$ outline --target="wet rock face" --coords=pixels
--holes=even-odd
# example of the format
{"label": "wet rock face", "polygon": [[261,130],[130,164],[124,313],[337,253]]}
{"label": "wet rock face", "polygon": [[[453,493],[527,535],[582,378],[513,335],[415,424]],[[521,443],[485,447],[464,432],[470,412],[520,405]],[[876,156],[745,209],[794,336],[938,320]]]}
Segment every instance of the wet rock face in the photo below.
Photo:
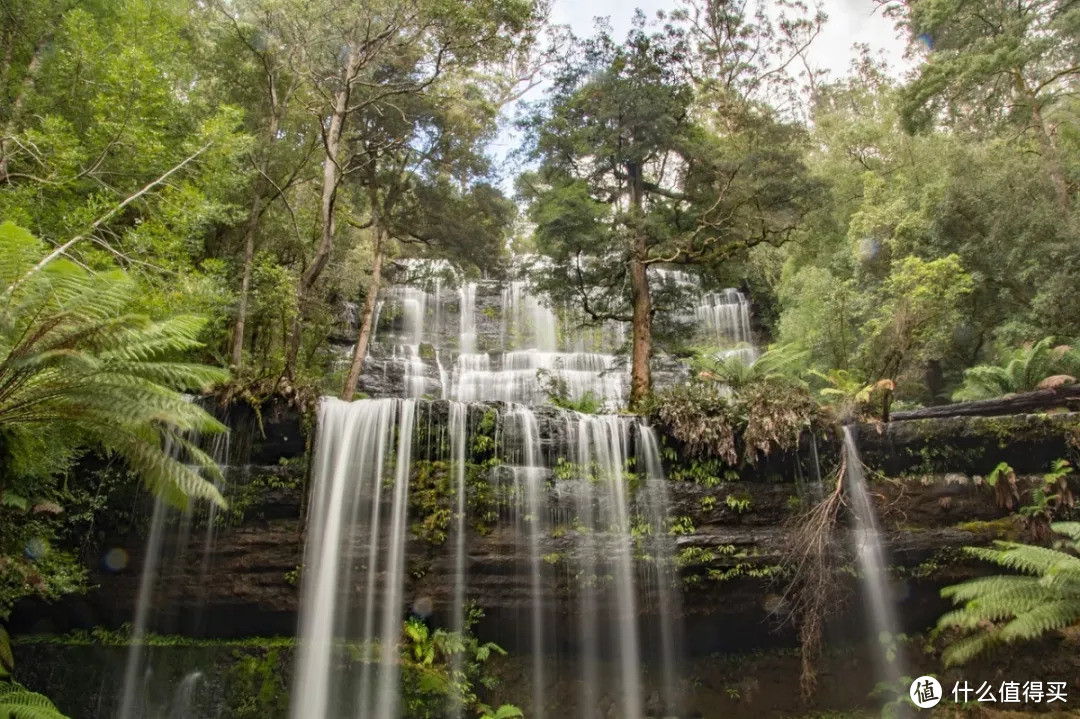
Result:
{"label": "wet rock face", "polygon": [[[174,532],[165,556],[179,559],[167,561],[156,597],[165,618],[156,630],[215,636],[294,633],[298,605],[307,468],[295,434],[302,426],[298,418],[285,412],[263,415],[267,441],[258,434],[249,445],[256,462],[230,470],[232,512],[212,534],[196,522],[186,534]],[[790,644],[791,633],[778,625],[781,562],[789,541],[788,523],[815,494],[813,473],[786,471],[779,461],[754,481],[666,481],[669,503],[668,531],[675,544],[687,645],[693,653]],[[938,588],[979,570],[957,548],[1021,532],[978,473],[924,473],[873,478],[869,487],[881,517],[904,617],[916,630],[927,627],[942,611]],[[531,597],[527,579],[528,545],[522,538],[522,519],[497,503],[483,519],[471,504],[467,545],[468,596],[488,612],[480,631],[512,648]],[[576,547],[573,499],[577,481],[559,478],[557,449],[567,444],[565,415],[552,408],[536,412],[544,458],[552,473],[544,479],[545,506],[552,508],[546,531],[539,539],[543,563],[543,609],[559,641],[572,645],[578,616],[570,596]],[[144,547],[141,536],[111,537],[109,546],[125,546],[133,561],[119,573],[95,572],[93,592],[52,607],[28,604],[18,608],[12,625],[16,632],[61,631],[77,627],[116,626],[131,620]],[[445,618],[453,585],[452,547],[412,535],[407,546],[408,583],[403,610],[431,606],[435,622]],[[892,457],[919,457],[932,428],[889,427],[876,443],[868,441],[864,457],[872,469]],[[1062,432],[1075,417],[1047,423],[1011,420],[1012,430],[1047,448],[1062,442]],[[430,403],[424,419],[432,428],[426,443],[437,447],[448,403]],[[981,464],[964,448],[966,460],[984,475],[993,468],[1000,440],[994,435]],[[496,463],[487,469],[492,487],[514,483],[514,468]],[[472,405],[468,420],[475,429],[503,405]],[[1034,472],[1042,458],[1032,456],[1027,466],[1017,462],[1017,472]],[[602,612],[613,596],[601,586],[597,605]],[[1030,481],[1020,479],[1021,502],[1030,490]],[[644,615],[659,609],[644,603],[639,609]],[[823,439],[819,455],[828,458],[829,446]],[[964,437],[986,436],[978,426]],[[448,472],[446,465],[435,462],[433,472]],[[645,492],[649,483],[641,482],[634,491]],[[646,572],[648,559],[635,560]]]}

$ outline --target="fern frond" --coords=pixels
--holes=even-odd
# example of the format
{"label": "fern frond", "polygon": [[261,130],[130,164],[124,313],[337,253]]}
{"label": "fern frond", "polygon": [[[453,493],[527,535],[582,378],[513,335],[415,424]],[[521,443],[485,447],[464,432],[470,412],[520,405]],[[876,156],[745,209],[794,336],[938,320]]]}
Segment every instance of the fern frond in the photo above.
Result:
{"label": "fern frond", "polygon": [[[943,615],[938,622],[939,628],[955,627],[972,633],[948,646],[943,656],[947,666],[961,664],[999,644],[1032,639],[1080,623],[1080,558],[1060,550],[1011,542],[996,542],[996,548],[964,548],[971,555],[1027,574],[983,577],[945,588],[941,592],[943,597],[951,599],[957,608]],[[1080,523],[1059,523],[1051,526],[1054,531],[1072,537],[1080,535]]]}
{"label": "fern frond", "polygon": [[[125,458],[149,486],[174,504],[185,505],[189,496],[224,504],[219,492],[204,476],[215,479],[219,472],[207,456],[185,437],[189,433],[224,432],[222,424],[180,392],[204,390],[228,378],[224,370],[178,361],[177,355],[202,346],[198,338],[206,322],[200,317],[184,315],[158,321],[131,312],[139,285],[122,271],[92,272],[65,259],[52,262],[40,271],[27,275],[45,250],[31,234],[8,223],[0,225],[0,255],[5,259],[0,274],[7,286],[25,278],[0,306],[0,428],[51,424]],[[181,448],[190,466],[169,455],[169,447]]]}
{"label": "fern frond", "polygon": [[28,690],[15,682],[0,682],[0,716],[4,719],[69,719],[61,713],[49,699],[43,695]]}

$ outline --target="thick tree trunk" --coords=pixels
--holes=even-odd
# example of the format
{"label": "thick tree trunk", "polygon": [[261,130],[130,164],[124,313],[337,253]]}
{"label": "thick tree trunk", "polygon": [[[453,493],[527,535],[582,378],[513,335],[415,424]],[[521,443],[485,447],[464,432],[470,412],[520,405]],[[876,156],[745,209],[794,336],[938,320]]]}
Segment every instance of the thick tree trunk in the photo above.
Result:
{"label": "thick tree trunk", "polygon": [[257,168],[258,174],[255,180],[248,222],[245,229],[244,242],[244,255],[242,272],[241,289],[232,336],[231,361],[234,373],[242,368],[246,320],[248,311],[250,287],[258,227],[265,201],[264,197],[269,184],[268,177],[270,151],[276,141],[279,127],[279,114],[273,87],[271,83],[271,114],[266,132],[267,142]]}
{"label": "thick tree trunk", "polygon": [[630,409],[637,409],[651,392],[651,337],[652,305],[646,263],[648,250],[646,233],[642,223],[642,207],[644,195],[644,187],[640,167],[633,165],[628,168],[631,182],[631,199],[634,221],[630,265],[632,312],[632,342],[631,365]]}
{"label": "thick tree trunk", "polygon": [[50,33],[41,38],[35,47],[18,93],[13,101],[3,128],[0,132],[0,185],[9,181],[9,157],[11,145],[11,139],[18,130],[18,122],[28,97],[33,92],[43,59],[45,49],[51,38]]}
{"label": "thick tree trunk", "polygon": [[1054,408],[1080,409],[1080,383],[1051,389],[1038,390],[997,398],[951,404],[912,410],[893,412],[890,418],[894,422],[908,420],[968,416],[990,416],[1018,414],[1044,411]]}
{"label": "thick tree trunk", "polygon": [[329,125],[325,131],[324,140],[325,156],[320,208],[321,232],[320,240],[314,256],[300,278],[297,293],[297,311],[293,320],[286,357],[286,375],[294,376],[302,332],[302,319],[308,294],[329,261],[333,248],[336,227],[334,214],[337,192],[342,176],[342,171],[339,162],[341,142],[348,114],[351,86],[357,72],[359,59],[354,50],[350,51],[342,79],[342,86],[334,95]]}
{"label": "thick tree trunk", "polygon": [[375,221],[372,228],[374,235],[374,258],[371,278],[366,294],[362,312],[361,321],[351,365],[342,393],[342,400],[351,401],[354,396],[373,329],[374,317],[377,305],[377,299],[380,286],[386,234],[380,222]]}

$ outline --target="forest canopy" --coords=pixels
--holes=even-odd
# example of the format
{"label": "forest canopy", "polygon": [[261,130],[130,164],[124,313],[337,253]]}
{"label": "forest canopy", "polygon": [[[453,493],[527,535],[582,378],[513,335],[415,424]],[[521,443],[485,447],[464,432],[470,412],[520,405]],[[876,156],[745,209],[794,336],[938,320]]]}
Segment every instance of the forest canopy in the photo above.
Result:
{"label": "forest canopy", "polygon": [[[139,288],[131,308],[158,322],[178,314],[203,317],[197,345],[185,357],[229,370],[231,385],[277,393],[303,387],[352,398],[372,334],[379,289],[407,278],[410,258],[445,259],[467,277],[503,277],[524,251],[534,259],[529,278],[550,304],[580,323],[627,323],[632,406],[640,406],[652,392],[651,365],[658,353],[686,353],[689,341],[669,322],[688,302],[652,280],[658,267],[691,270],[709,287],[738,286],[751,296],[759,342],[792,345],[805,353],[806,370],[844,373],[862,383],[890,380],[902,401],[926,405],[964,394],[969,369],[1006,364],[1026,347],[1070,345],[1080,334],[1078,233],[1080,10],[1074,3],[1034,1],[1010,5],[913,0],[883,6],[909,40],[913,69],[901,78],[865,49],[847,75],[835,78],[814,70],[807,55],[827,17],[807,5],[683,0],[655,18],[639,14],[626,37],[604,26],[582,39],[550,24],[547,5],[529,0],[358,2],[351,0],[118,0],[6,0],[0,22],[0,218],[41,238],[53,254],[95,272],[122,269]],[[359,308],[359,330],[349,367],[333,362],[326,341],[346,305]],[[493,148],[517,117],[519,174],[511,178]]]}

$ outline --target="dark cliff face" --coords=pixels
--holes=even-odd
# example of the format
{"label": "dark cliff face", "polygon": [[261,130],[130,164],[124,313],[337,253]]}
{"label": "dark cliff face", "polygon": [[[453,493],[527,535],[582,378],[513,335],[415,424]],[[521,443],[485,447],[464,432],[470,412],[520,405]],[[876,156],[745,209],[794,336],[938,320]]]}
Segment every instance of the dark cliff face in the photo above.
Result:
{"label": "dark cliff face", "polygon": [[[1069,416],[910,422],[860,430],[864,461],[875,475],[871,482],[895,576],[894,590],[908,631],[925,630],[942,611],[939,587],[980,570],[960,554],[959,548],[1020,532],[980,477],[1005,460],[1021,475],[1046,471],[1052,459],[1066,455],[1066,439],[1077,419]],[[298,607],[307,469],[303,424],[295,413],[277,409],[263,413],[264,436],[255,430],[236,441],[252,462],[230,469],[232,508],[211,536],[202,527],[171,533],[156,599],[157,632],[219,637],[294,634]],[[782,624],[782,560],[789,543],[788,522],[811,501],[818,486],[808,463],[808,442],[801,456],[778,457],[730,482],[721,477],[698,482],[667,480],[688,650],[696,654],[793,644],[790,626]],[[523,543],[512,520],[487,518],[467,536],[468,597],[487,612],[479,632],[513,649],[519,621],[530,599]],[[132,619],[144,542],[138,534],[110,537],[105,544],[126,548],[132,561],[120,572],[95,571],[91,593],[52,606],[20,605],[12,625],[17,634],[119,625]],[[446,615],[452,589],[452,547],[410,534],[407,583],[403,612],[429,606],[437,623]],[[570,523],[556,523],[540,539],[544,578],[542,602],[554,636],[572,645],[575,604],[568,599],[574,545]],[[544,446],[555,447],[562,427],[555,412],[538,414]],[[829,437],[818,437],[816,448],[823,472],[828,473],[837,447]],[[551,506],[557,506],[568,482],[553,476],[547,484]],[[425,470],[434,474],[448,470],[434,462]],[[237,410],[237,425],[254,419]],[[847,618],[847,631],[862,625]],[[610,597],[600,592],[600,611]],[[658,608],[641,606],[643,615]]]}

